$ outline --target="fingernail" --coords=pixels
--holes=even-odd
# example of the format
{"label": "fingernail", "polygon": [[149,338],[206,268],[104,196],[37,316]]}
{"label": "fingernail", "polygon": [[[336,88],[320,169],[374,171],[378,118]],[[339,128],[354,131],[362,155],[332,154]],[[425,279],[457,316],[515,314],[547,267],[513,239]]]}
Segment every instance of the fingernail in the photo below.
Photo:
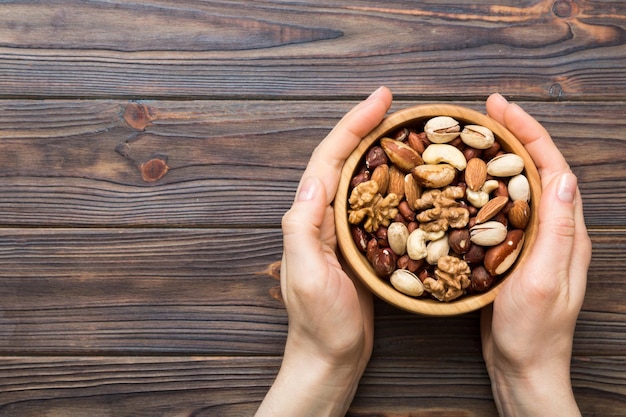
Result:
{"label": "fingernail", "polygon": [[379,86],[375,91],[370,94],[366,100],[368,100],[375,97],[382,91],[383,87],[384,86]]}
{"label": "fingernail", "polygon": [[499,93],[494,93],[493,96],[499,101],[504,104],[508,104],[508,100],[507,100]]}
{"label": "fingernail", "polygon": [[559,181],[557,189],[557,196],[560,201],[567,203],[573,203],[575,198],[576,191],[577,185],[577,180],[576,176],[570,173],[567,173],[562,175]]}
{"label": "fingernail", "polygon": [[319,180],[315,177],[309,177],[304,179],[301,184],[298,193],[296,197],[296,201],[308,201],[312,200],[315,196],[319,187]]}

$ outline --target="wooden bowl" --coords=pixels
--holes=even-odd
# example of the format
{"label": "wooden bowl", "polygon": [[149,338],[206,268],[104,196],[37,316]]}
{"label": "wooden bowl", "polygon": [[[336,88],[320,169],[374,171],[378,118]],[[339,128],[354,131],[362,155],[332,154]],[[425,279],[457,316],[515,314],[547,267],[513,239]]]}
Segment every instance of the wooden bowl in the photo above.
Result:
{"label": "wooden bowl", "polygon": [[[539,174],[533,161],[524,147],[513,134],[500,124],[485,115],[470,109],[450,104],[417,105],[398,111],[388,116],[369,134],[364,139],[346,161],[342,170],[340,181],[334,203],[336,231],[339,248],[346,262],[355,274],[376,296],[401,309],[418,314],[434,316],[449,316],[461,314],[479,309],[493,302],[503,283],[525,260],[536,236],[538,223],[537,213],[541,192],[541,186]],[[422,297],[418,298],[407,296],[393,288],[388,281],[377,276],[366,257],[358,249],[353,240],[347,217],[348,195],[351,180],[355,175],[367,151],[380,139],[403,127],[424,123],[429,119],[437,116],[451,116],[463,124],[475,124],[484,126],[492,130],[496,139],[500,144],[503,151],[515,153],[523,158],[525,166],[524,174],[528,178],[531,190],[530,206],[531,210],[530,220],[526,228],[523,248],[515,263],[505,274],[501,275],[493,286],[487,292],[464,295],[453,301],[445,302],[436,300],[431,297]]]}

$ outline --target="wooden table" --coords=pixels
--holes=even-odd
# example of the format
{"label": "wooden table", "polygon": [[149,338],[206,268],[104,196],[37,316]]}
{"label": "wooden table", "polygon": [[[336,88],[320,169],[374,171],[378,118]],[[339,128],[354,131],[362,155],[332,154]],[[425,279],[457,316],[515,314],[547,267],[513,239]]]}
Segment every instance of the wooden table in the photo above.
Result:
{"label": "wooden table", "polygon": [[[298,181],[312,150],[345,112],[381,84],[395,92],[394,110],[423,102],[453,102],[484,111],[485,96],[497,90],[523,106],[547,127],[579,178],[594,251],[586,299],[575,334],[572,376],[577,398],[585,416],[623,416],[626,412],[626,113],[626,1],[585,0],[472,2],[456,1],[223,1],[1,1],[0,5],[0,416],[240,416],[253,414],[277,372],[286,335],[286,315],[267,267],[282,256],[281,217],[290,205]],[[478,312],[448,319],[413,316],[377,301],[375,349],[349,416],[496,416],[480,351]]]}

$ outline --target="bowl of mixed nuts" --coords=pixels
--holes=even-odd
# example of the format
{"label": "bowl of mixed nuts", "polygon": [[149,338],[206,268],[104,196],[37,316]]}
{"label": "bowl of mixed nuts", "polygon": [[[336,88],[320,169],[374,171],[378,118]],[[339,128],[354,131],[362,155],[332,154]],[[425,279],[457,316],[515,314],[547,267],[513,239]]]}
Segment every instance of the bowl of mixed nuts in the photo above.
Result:
{"label": "bowl of mixed nuts", "polygon": [[345,162],[334,203],[336,230],[339,248],[346,262],[360,280],[378,297],[401,309],[423,315],[448,316],[474,311],[493,302],[503,282],[524,261],[535,238],[538,223],[537,212],[541,189],[538,171],[524,147],[510,131],[487,116],[468,108],[447,104],[412,106],[391,114],[364,139]]}

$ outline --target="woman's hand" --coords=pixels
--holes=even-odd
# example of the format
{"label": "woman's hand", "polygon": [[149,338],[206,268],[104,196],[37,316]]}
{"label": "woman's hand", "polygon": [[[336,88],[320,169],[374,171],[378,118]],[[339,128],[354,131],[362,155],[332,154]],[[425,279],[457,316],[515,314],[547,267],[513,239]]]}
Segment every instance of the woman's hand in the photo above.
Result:
{"label": "woman's hand", "polygon": [[591,255],[591,244],[584,222],[581,197],[577,187],[577,180],[546,130],[534,119],[515,104],[510,104],[500,95],[494,94],[487,101],[487,114],[504,125],[523,143],[538,167],[541,177],[543,191],[539,209],[539,223],[537,239],[527,260],[503,286],[492,306],[485,308],[482,313],[482,334],[483,354],[492,383],[493,392],[500,415],[507,416],[575,416],[580,414],[573,396],[570,379],[570,367],[574,327],[584,299],[587,272]]}
{"label": "woman's hand", "polygon": [[292,207],[283,217],[284,250],[281,268],[281,289],[289,320],[288,336],[282,365],[276,380],[258,411],[256,416],[327,416],[344,415],[352,400],[361,376],[371,355],[373,340],[373,310],[371,293],[345,273],[336,254],[337,247],[333,213],[331,203],[335,195],[344,161],[355,148],[363,137],[379,124],[391,105],[391,93],[383,86],[350,111],[336,126],[314,151],[302,178]]}

